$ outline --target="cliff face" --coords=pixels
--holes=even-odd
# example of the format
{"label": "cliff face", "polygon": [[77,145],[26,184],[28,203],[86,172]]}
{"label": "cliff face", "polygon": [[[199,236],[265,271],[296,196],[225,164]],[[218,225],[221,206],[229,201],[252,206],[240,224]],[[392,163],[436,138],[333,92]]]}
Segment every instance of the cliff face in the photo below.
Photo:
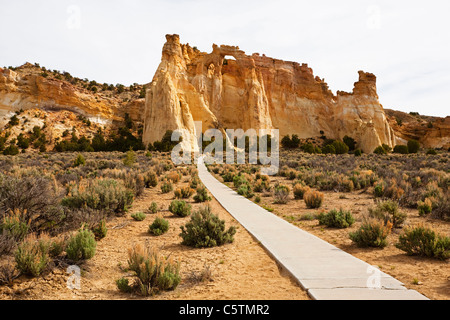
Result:
{"label": "cliff face", "polygon": [[450,116],[443,118],[427,116],[423,116],[416,114],[411,115],[400,111],[386,109],[385,111],[391,126],[394,130],[397,137],[397,144],[403,144],[412,139],[418,140],[424,148],[439,148],[450,149]]}
{"label": "cliff face", "polygon": [[50,111],[57,111],[64,110],[73,112],[84,116],[95,122],[108,125],[116,121],[122,120],[125,113],[129,113],[134,120],[141,121],[143,112],[144,100],[134,100],[128,103],[125,103],[117,97],[108,97],[106,94],[94,93],[79,86],[73,85],[67,81],[43,77],[39,69],[28,63],[18,68],[17,72],[9,69],[4,69],[0,68],[0,115],[10,112],[15,112],[20,110],[39,109]]}
{"label": "cliff face", "polygon": [[324,80],[314,76],[312,69],[306,65],[274,59],[259,54],[247,55],[236,46],[214,45],[211,53],[203,53],[187,45],[180,44],[179,35],[166,35],[167,41],[163,48],[162,60],[150,86],[147,90],[144,120],[144,143],[151,143],[161,139],[166,130],[185,129],[195,134],[194,121],[203,121],[203,131],[210,128],[249,129],[280,129],[280,136],[296,134],[301,138],[320,136],[322,130],[328,138],[341,139],[346,135],[353,137],[365,152],[371,152],[378,146],[384,143],[392,147],[395,143],[395,136],[387,120],[383,109],[379,102],[376,89],[376,77],[372,74],[360,71],[352,93],[340,92],[335,95],[330,91]]}

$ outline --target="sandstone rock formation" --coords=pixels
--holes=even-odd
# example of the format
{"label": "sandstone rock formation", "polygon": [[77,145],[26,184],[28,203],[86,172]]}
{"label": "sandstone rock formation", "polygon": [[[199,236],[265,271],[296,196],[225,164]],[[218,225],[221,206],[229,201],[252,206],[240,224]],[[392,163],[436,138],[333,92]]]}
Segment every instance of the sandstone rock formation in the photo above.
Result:
{"label": "sandstone rock formation", "polygon": [[37,108],[50,111],[67,110],[84,116],[88,118],[93,122],[109,125],[116,121],[122,120],[125,113],[129,113],[134,120],[141,121],[144,107],[144,100],[140,99],[125,103],[116,97],[109,97],[99,94],[95,94],[78,86],[73,85],[67,81],[43,77],[40,73],[40,69],[29,63],[18,68],[18,72],[7,69],[0,68],[0,115],[10,112],[33,109]]}
{"label": "sandstone rock formation", "polygon": [[195,135],[194,121],[203,121],[203,132],[209,128],[232,129],[280,129],[280,136],[296,134],[301,138],[320,136],[322,130],[328,138],[341,139],[346,135],[353,137],[364,152],[371,152],[378,146],[384,143],[392,147],[395,143],[395,135],[387,120],[383,109],[378,99],[376,87],[376,77],[372,74],[361,71],[352,93],[340,92],[335,95],[330,91],[324,80],[314,75],[312,70],[308,65],[274,59],[256,53],[250,56],[236,46],[214,45],[211,53],[205,53],[181,43],[178,35],[167,35],[162,54],[162,59],[151,84],[147,91],[145,107],[143,141],[147,144],[161,139],[166,130],[185,129]]}
{"label": "sandstone rock formation", "polygon": [[397,144],[405,144],[408,140],[413,139],[418,140],[423,148],[443,148],[447,150],[450,148],[450,115],[445,118],[431,117],[432,116],[413,115],[398,111],[387,109],[385,111],[391,126],[395,130]]}

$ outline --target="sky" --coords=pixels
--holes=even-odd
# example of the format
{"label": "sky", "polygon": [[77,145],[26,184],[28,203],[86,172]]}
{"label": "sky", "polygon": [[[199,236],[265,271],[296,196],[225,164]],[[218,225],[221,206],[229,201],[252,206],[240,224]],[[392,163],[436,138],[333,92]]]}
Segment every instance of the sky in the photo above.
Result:
{"label": "sky", "polygon": [[37,63],[50,69],[66,71],[79,78],[87,78],[101,83],[144,84],[150,82],[161,60],[161,53],[166,34],[179,34],[182,43],[188,43],[205,52],[211,52],[213,44],[237,45],[249,55],[256,52],[274,58],[308,64],[313,70],[315,75],[325,79],[332,91],[352,91],[354,82],[358,81],[358,70],[374,73],[377,77],[378,96],[384,108],[443,117],[450,115],[450,0],[409,1],[345,0],[298,1],[194,0],[0,0],[0,66],[19,66],[26,62]]}

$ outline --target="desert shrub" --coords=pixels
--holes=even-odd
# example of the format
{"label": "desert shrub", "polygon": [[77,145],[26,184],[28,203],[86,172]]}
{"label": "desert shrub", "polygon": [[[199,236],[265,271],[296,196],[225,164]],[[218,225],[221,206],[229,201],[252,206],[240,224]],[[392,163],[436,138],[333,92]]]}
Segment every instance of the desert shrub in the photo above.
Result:
{"label": "desert shrub", "polygon": [[428,155],[437,155],[437,153],[435,149],[428,149],[426,153]]}
{"label": "desert shrub", "polygon": [[346,211],[341,208],[339,211],[335,209],[332,210],[327,213],[323,213],[323,212],[318,216],[319,224],[321,225],[325,225],[329,227],[338,228],[345,228],[349,227],[354,224],[355,220],[353,216],[350,211]]}
{"label": "desert shrub", "polygon": [[310,190],[304,194],[304,200],[307,207],[308,208],[312,209],[313,208],[320,208],[323,202],[324,197],[323,193],[316,191],[312,191]]}
{"label": "desert shrub", "polygon": [[164,180],[161,184],[161,192],[164,193],[168,193],[172,191],[173,190],[173,186],[172,182],[168,181],[169,180]]}
{"label": "desert shrub", "polygon": [[329,145],[325,145],[322,149],[322,152],[325,154],[336,154],[336,152],[335,147],[331,144],[327,144]]}
{"label": "desert shrub", "polygon": [[158,212],[159,209],[157,203],[153,201],[150,206],[149,209],[150,212],[154,214]]}
{"label": "desert shrub", "polygon": [[47,267],[51,260],[49,256],[49,250],[51,242],[48,238],[44,237],[37,239],[35,235],[30,235],[19,245],[15,253],[15,257],[16,267],[22,274],[33,276],[39,276]]}
{"label": "desert shrub", "polygon": [[419,151],[420,147],[420,143],[416,140],[413,139],[408,141],[407,145],[409,153],[417,153]]}
{"label": "desert shrub", "polygon": [[149,170],[144,176],[144,181],[145,185],[147,188],[152,187],[156,187],[158,183],[158,179],[156,174],[153,170]]}
{"label": "desert shrub", "polygon": [[108,214],[116,213],[116,214],[125,212],[134,200],[133,192],[125,187],[121,180],[107,179],[94,179],[88,181],[86,185],[77,185],[72,187],[67,196],[62,199],[62,205],[72,208],[81,208],[84,206],[98,210],[103,210]]}
{"label": "desert shrub", "polygon": [[431,202],[430,198],[427,198],[423,201],[418,201],[417,206],[419,213],[420,216],[423,216],[428,214],[432,212],[432,200]]}
{"label": "desert shrub", "polygon": [[137,221],[141,221],[145,220],[146,216],[143,212],[138,212],[136,213],[131,215],[132,218]]}
{"label": "desert shrub", "polygon": [[356,147],[356,141],[352,138],[348,136],[344,136],[343,141],[349,148],[349,151],[354,151]]}
{"label": "desert shrub", "polygon": [[190,188],[194,189],[195,190],[200,184],[199,178],[195,176],[193,177],[192,177],[189,184]]}
{"label": "desert shrub", "polygon": [[384,195],[385,189],[385,185],[383,181],[381,181],[376,184],[375,183],[374,189],[374,193],[375,197],[382,197]]}
{"label": "desert shrub", "polygon": [[298,183],[296,184],[295,184],[293,188],[294,198],[302,200],[305,194],[306,193],[311,190],[308,186],[304,186],[304,185]]}
{"label": "desert shrub", "polygon": [[83,155],[82,154],[78,154],[77,158],[74,161],[74,167],[76,167],[82,165],[86,165],[86,161]]}
{"label": "desert shrub", "polygon": [[417,255],[444,260],[450,258],[450,237],[438,234],[437,232],[430,228],[426,227],[423,224],[418,226],[405,228],[404,232],[399,237],[399,241],[395,246],[409,255]]}
{"label": "desert shrub", "polygon": [[174,183],[178,183],[180,179],[180,175],[176,172],[171,172],[167,175],[167,179],[173,182]]}
{"label": "desert shrub", "polygon": [[246,178],[242,175],[235,175],[233,179],[233,184],[235,188],[239,188],[242,184],[247,184],[249,183]]}
{"label": "desert shrub", "polygon": [[450,221],[450,200],[448,195],[447,194],[438,197],[433,204],[433,217],[436,218],[448,221]]}
{"label": "desert shrub", "polygon": [[192,214],[191,219],[185,226],[181,226],[182,231],[179,235],[183,238],[182,244],[189,246],[198,248],[201,247],[210,247],[219,246],[224,244],[233,242],[234,240],[233,236],[236,232],[236,228],[232,226],[227,230],[225,231],[225,220],[220,220],[218,216],[213,214],[210,206],[205,206]]}
{"label": "desert shrub", "polygon": [[136,162],[136,154],[131,148],[126,154],[123,160],[123,164],[128,167],[132,167]]}
{"label": "desert shrub", "polygon": [[400,211],[399,208],[398,202],[390,200],[386,200],[378,203],[375,207],[369,208],[369,217],[376,218],[382,220],[386,225],[389,221],[393,226],[395,228],[400,228],[402,224],[403,224],[407,217],[405,213]]}
{"label": "desert shrub", "polygon": [[136,277],[137,282],[136,286],[143,296],[153,295],[162,291],[175,290],[181,280],[179,272],[180,268],[180,263],[167,258],[161,255],[157,249],[150,247],[144,248],[138,245],[133,248],[128,250],[128,262],[129,270],[133,271]]}
{"label": "desert shrub", "polygon": [[[30,228],[29,222],[23,221],[23,214],[17,209],[5,215],[0,223],[0,235],[3,235],[5,237],[9,237],[13,238],[17,242],[21,242],[27,235]],[[25,214],[26,216],[26,211]]]}
{"label": "desert shrub", "polygon": [[362,154],[362,150],[361,149],[357,149],[354,151],[354,155],[357,157],[361,156]]}
{"label": "desert shrub", "polygon": [[261,198],[258,196],[256,196],[254,200],[255,203],[260,203],[261,202]]}
{"label": "desert shrub", "polygon": [[288,186],[282,185],[276,185],[274,188],[273,195],[274,199],[274,203],[281,204],[285,204],[288,202],[290,190]]}
{"label": "desert shrub", "polygon": [[129,284],[129,280],[126,278],[122,277],[122,278],[116,280],[116,285],[119,290],[120,291],[125,293],[129,293],[132,291],[132,287]]}
{"label": "desert shrub", "polygon": [[388,222],[387,226],[381,221],[377,219],[368,219],[363,222],[360,228],[356,231],[349,234],[351,240],[361,247],[378,247],[383,248],[388,245],[387,238],[393,225]]}
{"label": "desert shrub", "polygon": [[262,192],[266,190],[270,190],[270,188],[271,188],[269,183],[268,180],[264,180],[260,178],[258,179],[257,179],[253,186],[253,191],[258,192]]}
{"label": "desert shrub", "polygon": [[90,228],[93,233],[96,241],[98,241],[106,237],[108,229],[107,228],[105,219],[102,219],[101,221],[97,223],[94,227]]}
{"label": "desert shrub", "polygon": [[203,202],[210,201],[212,198],[208,195],[208,191],[207,191],[206,187],[200,187],[198,188],[197,189],[197,194],[193,197],[194,201],[198,203]]}
{"label": "desert shrub", "polygon": [[169,211],[174,214],[180,217],[185,217],[191,214],[191,205],[186,203],[185,201],[175,200],[174,200],[170,203],[169,207]]}
{"label": "desert shrub", "polygon": [[72,235],[69,239],[67,243],[66,249],[66,253],[69,260],[76,262],[91,259],[95,255],[96,251],[97,244],[93,232],[83,227],[83,228],[78,231],[76,235]]}
{"label": "desert shrub", "polygon": [[247,198],[251,198],[255,195],[254,194],[251,188],[248,184],[242,184],[237,190],[237,192],[238,194],[243,196]]}
{"label": "desert shrub", "polygon": [[187,199],[191,197],[195,191],[188,186],[180,188],[179,188],[177,188],[174,192],[174,194],[175,198],[180,199]]}
{"label": "desert shrub", "polygon": [[62,223],[63,217],[59,203],[60,199],[60,195],[55,192],[54,185],[50,179],[43,176],[29,174],[21,176],[8,176],[0,174],[0,210],[6,211],[10,210],[14,212],[16,210],[20,210],[22,221],[29,222],[30,228],[34,231],[40,231],[49,230],[57,224]]}
{"label": "desert shrub", "polygon": [[157,236],[161,235],[165,233],[169,230],[169,224],[168,220],[164,219],[162,216],[158,215],[153,222],[149,227],[149,230],[148,230],[150,234]]}
{"label": "desert shrub", "polygon": [[338,154],[345,154],[349,152],[349,148],[344,142],[337,140],[335,140],[332,144],[335,149],[337,155]]}
{"label": "desert shrub", "polygon": [[222,177],[224,182],[233,182],[234,180],[235,175],[231,172],[227,172],[222,175]]}
{"label": "desert shrub", "polygon": [[402,154],[407,154],[409,153],[408,146],[404,145],[396,145],[394,148],[393,152],[395,153]]}
{"label": "desert shrub", "polygon": [[379,146],[372,152],[379,155],[386,154],[387,154],[387,151],[381,146]]}
{"label": "desert shrub", "polygon": [[10,146],[6,147],[3,151],[3,155],[9,155],[14,156],[18,154],[19,154],[19,149],[16,145],[12,144]]}

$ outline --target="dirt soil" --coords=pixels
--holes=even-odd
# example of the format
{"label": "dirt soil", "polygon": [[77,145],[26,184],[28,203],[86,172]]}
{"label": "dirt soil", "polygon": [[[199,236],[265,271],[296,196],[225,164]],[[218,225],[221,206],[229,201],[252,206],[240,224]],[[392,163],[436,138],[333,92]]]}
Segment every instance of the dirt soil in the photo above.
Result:
{"label": "dirt soil", "polygon": [[[64,268],[55,268],[40,277],[31,279],[24,277],[15,280],[11,287],[6,286],[0,287],[0,299],[24,299],[78,300],[146,299],[218,300],[309,300],[307,293],[295,282],[280,270],[276,263],[251,235],[232,218],[215,199],[209,202],[215,214],[226,221],[226,227],[237,226],[237,231],[234,242],[220,247],[201,249],[196,249],[181,245],[180,226],[186,224],[191,218],[180,218],[173,215],[167,209],[173,197],[173,192],[162,194],[159,186],[152,189],[146,189],[143,195],[135,201],[127,217],[117,217],[107,223],[108,230],[107,237],[98,242],[96,255],[82,265],[81,290],[68,290],[67,283],[70,276]],[[127,250],[137,243],[155,246],[163,253],[180,260],[182,281],[176,290],[162,293],[148,298],[135,294],[119,293],[114,280],[133,275],[126,270],[127,265]],[[157,237],[151,235],[146,231],[156,216],[147,212],[152,201],[157,202],[162,214],[170,222],[170,230],[165,234]],[[147,213],[146,220],[139,222],[133,220],[130,215],[139,211]],[[202,282],[199,278],[208,268],[211,272],[211,279]],[[197,204],[190,200],[193,210],[205,204]],[[187,182],[180,182],[177,186],[185,186]]]}

